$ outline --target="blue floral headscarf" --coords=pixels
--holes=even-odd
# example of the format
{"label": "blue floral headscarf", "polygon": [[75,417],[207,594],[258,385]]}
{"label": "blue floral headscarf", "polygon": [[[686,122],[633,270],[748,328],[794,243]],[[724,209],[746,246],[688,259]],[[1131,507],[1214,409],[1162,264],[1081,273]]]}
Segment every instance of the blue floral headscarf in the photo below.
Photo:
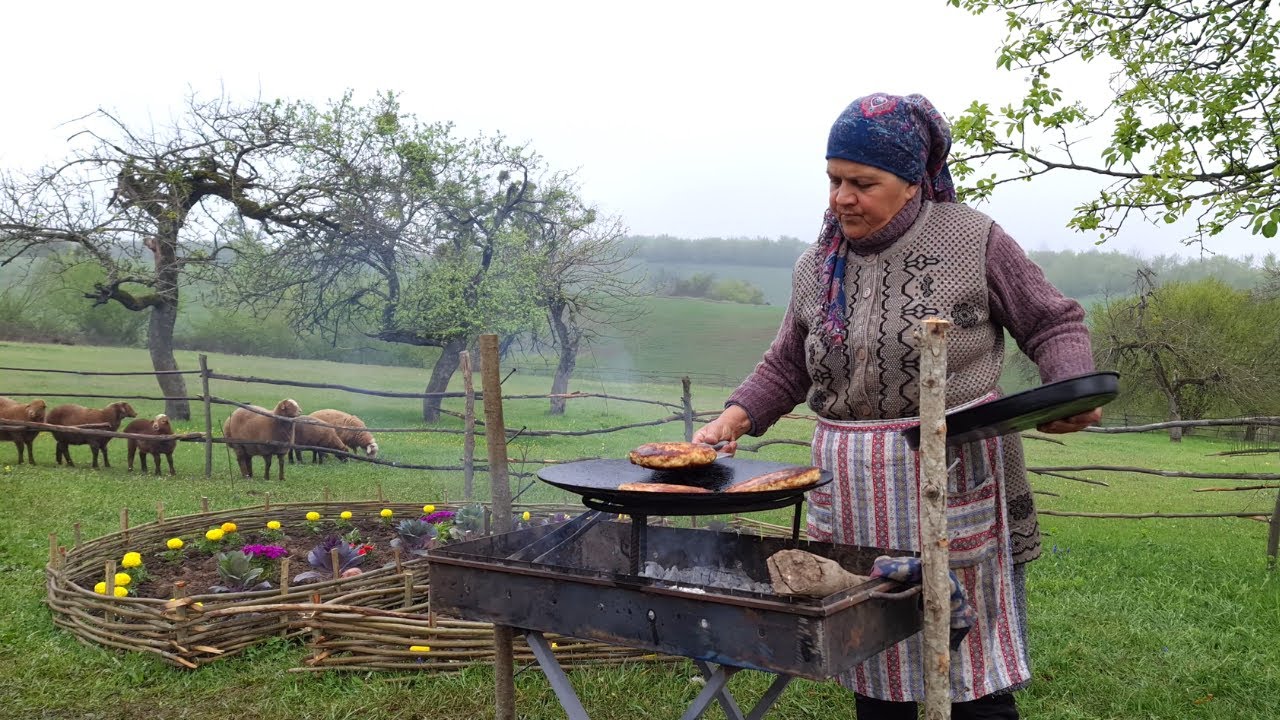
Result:
{"label": "blue floral headscarf", "polygon": [[[954,202],[957,197],[946,160],[952,143],[948,122],[923,95],[899,96],[877,93],[854,100],[837,118],[829,133],[826,159],[838,158],[882,169],[922,188],[924,199],[940,202]],[[832,345],[843,344],[846,330],[845,318],[847,303],[844,293],[844,272],[847,241],[837,217],[829,210],[825,214],[818,242],[824,250],[824,261],[818,266],[820,284],[827,289],[824,334]]]}

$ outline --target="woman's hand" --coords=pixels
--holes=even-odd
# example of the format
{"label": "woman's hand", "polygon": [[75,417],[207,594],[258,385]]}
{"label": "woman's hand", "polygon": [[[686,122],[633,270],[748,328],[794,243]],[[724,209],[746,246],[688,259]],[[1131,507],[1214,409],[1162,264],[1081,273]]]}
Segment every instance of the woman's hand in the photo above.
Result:
{"label": "woman's hand", "polygon": [[1036,428],[1044,433],[1061,434],[1079,431],[1089,426],[1100,423],[1102,416],[1102,408],[1096,408],[1090,411],[1084,412],[1068,418],[1062,419],[1040,425]]}
{"label": "woman's hand", "polygon": [[731,405],[715,419],[705,425],[694,433],[691,441],[713,445],[722,442],[727,442],[719,451],[732,455],[736,451],[737,445],[736,439],[748,431],[751,425],[750,418],[744,409],[736,405]]}

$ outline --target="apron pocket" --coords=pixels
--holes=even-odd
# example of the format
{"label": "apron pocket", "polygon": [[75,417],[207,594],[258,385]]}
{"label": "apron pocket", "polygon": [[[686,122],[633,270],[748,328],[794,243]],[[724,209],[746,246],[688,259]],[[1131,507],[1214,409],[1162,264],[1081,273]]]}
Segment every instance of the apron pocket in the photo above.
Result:
{"label": "apron pocket", "polygon": [[1002,529],[998,512],[997,483],[988,478],[975,489],[947,496],[947,516],[950,557],[950,566],[954,568],[976,565],[988,559],[996,552]]}
{"label": "apron pocket", "polygon": [[806,534],[810,540],[824,542],[831,542],[833,538],[832,525],[832,494],[830,490],[811,490],[807,495],[808,510],[807,517]]}

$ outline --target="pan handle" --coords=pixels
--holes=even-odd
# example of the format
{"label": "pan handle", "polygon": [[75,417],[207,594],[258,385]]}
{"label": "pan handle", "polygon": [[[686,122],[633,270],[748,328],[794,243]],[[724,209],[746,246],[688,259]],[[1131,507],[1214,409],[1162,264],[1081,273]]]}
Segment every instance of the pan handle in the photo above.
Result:
{"label": "pan handle", "polygon": [[877,591],[873,591],[869,593],[869,597],[873,599],[896,600],[906,599],[922,593],[922,585],[914,585],[902,591],[890,593]]}

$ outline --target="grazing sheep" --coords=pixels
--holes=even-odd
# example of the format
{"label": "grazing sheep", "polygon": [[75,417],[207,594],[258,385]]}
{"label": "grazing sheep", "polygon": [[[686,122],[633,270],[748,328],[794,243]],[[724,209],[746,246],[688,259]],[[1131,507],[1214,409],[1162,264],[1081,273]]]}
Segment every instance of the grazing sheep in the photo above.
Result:
{"label": "grazing sheep", "polygon": [[[41,399],[36,399],[24,405],[6,397],[0,396],[0,420],[13,420],[29,422],[44,422],[46,414],[46,402]],[[32,448],[33,442],[40,430],[16,430],[8,431],[0,430],[0,440],[12,440],[18,449],[18,463],[23,464],[24,449],[31,464],[35,465]]]}
{"label": "grazing sheep", "polygon": [[[170,476],[176,475],[173,460],[173,453],[177,444],[177,439],[153,439],[129,438],[127,442],[129,471],[133,471],[135,454],[141,454],[141,471],[145,473],[147,469],[147,455],[152,454],[156,476],[161,474],[160,456],[165,455],[168,460]],[[165,436],[173,435],[173,429],[166,414],[158,414],[154,420],[138,419],[128,424],[122,431],[126,433]]]}
{"label": "grazing sheep", "polygon": [[[300,417],[295,425],[295,435],[294,442],[296,446],[324,447],[343,452],[351,452],[350,448],[341,440],[337,431],[317,424],[318,420],[308,414]],[[295,461],[302,464],[304,451],[298,447],[290,448],[289,457],[291,464]],[[318,462],[323,463],[325,453],[312,449],[312,463]],[[339,460],[345,462],[347,458],[339,456]]]}
{"label": "grazing sheep", "polygon": [[[128,402],[115,402],[99,410],[72,404],[58,405],[46,413],[46,422],[51,425],[74,426],[94,424],[102,424],[106,426],[97,429],[116,431],[124,418],[137,417],[136,412]],[[64,458],[68,467],[75,467],[69,453],[69,445],[89,444],[93,454],[92,468],[97,469],[99,451],[101,451],[104,466],[110,468],[107,446],[111,438],[106,436],[90,435],[67,431],[53,431],[52,433],[57,443],[54,460],[60,465]]]}
{"label": "grazing sheep", "polygon": [[[293,399],[286,399],[279,402],[271,412],[256,406],[249,406],[265,415],[238,407],[223,424],[223,435],[226,440],[243,442],[228,442],[228,446],[235,452],[242,476],[252,478],[252,456],[263,456],[265,463],[264,479],[269,479],[272,456],[279,459],[279,480],[284,481],[285,456],[294,441],[295,427],[293,420],[302,413],[298,405]],[[260,444],[265,442],[283,443],[279,445]]]}
{"label": "grazing sheep", "polygon": [[378,445],[371,434],[365,430],[366,425],[359,417],[334,409],[323,409],[311,413],[310,416],[327,424],[342,427],[337,432],[343,443],[352,448],[362,450],[371,458],[376,457],[378,452]]}

